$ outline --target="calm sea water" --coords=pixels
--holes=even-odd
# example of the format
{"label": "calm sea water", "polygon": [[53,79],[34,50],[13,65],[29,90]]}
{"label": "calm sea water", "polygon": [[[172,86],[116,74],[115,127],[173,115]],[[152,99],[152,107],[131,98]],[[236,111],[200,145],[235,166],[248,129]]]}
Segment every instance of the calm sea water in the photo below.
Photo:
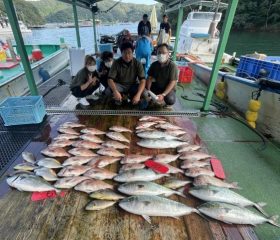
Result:
{"label": "calm sea water", "polygon": [[[264,53],[268,55],[280,56],[280,46],[279,41],[280,37],[280,33],[256,32],[232,32],[227,45],[226,52],[229,53],[237,52],[237,56],[244,55],[242,54],[252,53],[256,51],[260,53]],[[75,28],[54,28],[52,29],[47,29],[33,30],[32,33],[24,36],[25,43],[40,44],[59,44],[60,37],[64,38],[66,43],[74,47],[76,46],[76,39]],[[109,35],[115,34],[119,32],[124,29],[127,29],[134,34],[137,30],[137,23],[128,24],[105,26],[98,26],[97,29],[98,35],[108,34]],[[93,31],[92,27],[85,27],[80,29],[81,43],[83,48],[85,48],[87,53],[90,53],[94,51],[94,38]]]}

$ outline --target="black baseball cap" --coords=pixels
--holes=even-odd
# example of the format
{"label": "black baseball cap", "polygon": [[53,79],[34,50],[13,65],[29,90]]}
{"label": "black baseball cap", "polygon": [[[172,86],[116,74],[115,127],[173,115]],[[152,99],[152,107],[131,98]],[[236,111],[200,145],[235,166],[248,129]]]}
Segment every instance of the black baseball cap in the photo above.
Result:
{"label": "black baseball cap", "polygon": [[164,13],[163,18],[167,17],[167,18],[169,17],[165,14]]}
{"label": "black baseball cap", "polygon": [[148,16],[149,15],[145,14],[144,13],[143,18],[148,18]]}

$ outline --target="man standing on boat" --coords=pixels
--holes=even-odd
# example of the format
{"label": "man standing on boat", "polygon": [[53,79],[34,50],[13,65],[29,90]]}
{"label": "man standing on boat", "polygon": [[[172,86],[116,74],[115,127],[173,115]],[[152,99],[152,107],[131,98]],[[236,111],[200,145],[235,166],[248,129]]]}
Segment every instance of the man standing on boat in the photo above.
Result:
{"label": "man standing on boat", "polygon": [[149,36],[150,36],[151,32],[151,24],[148,20],[148,16],[149,15],[145,14],[144,13],[142,21],[139,22],[138,27],[138,36],[144,36],[142,35]]}
{"label": "man standing on boat", "polygon": [[165,13],[163,16],[163,21],[160,25],[160,28],[158,38],[158,44],[162,44],[165,43],[169,45],[170,44],[171,34],[171,27],[168,21],[168,17]]}
{"label": "man standing on boat", "polygon": [[148,72],[148,78],[146,88],[152,92],[157,95],[157,103],[164,105],[164,104],[169,105],[173,105],[176,100],[176,94],[175,90],[178,77],[178,70],[176,65],[169,58],[169,54],[168,45],[165,43],[158,46],[157,51],[157,55],[158,61],[155,61],[151,66]]}
{"label": "man standing on boat", "polygon": [[122,56],[118,59],[114,61],[109,73],[108,78],[108,83],[109,87],[106,90],[105,95],[111,95],[112,93],[116,104],[121,105],[125,93],[131,99],[133,105],[138,104],[146,83],[145,75],[142,64],[136,60],[133,56],[133,45],[128,42],[121,45],[121,52]]}

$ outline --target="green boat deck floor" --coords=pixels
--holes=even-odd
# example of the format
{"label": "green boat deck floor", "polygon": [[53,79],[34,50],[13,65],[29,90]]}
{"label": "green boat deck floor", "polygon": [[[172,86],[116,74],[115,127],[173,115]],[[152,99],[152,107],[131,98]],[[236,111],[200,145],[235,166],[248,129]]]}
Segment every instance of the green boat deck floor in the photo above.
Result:
{"label": "green boat deck floor", "polygon": [[[199,137],[206,146],[210,154],[215,155],[222,162],[228,181],[233,182],[237,182],[242,189],[237,192],[255,202],[265,202],[268,204],[264,208],[267,213],[271,216],[280,214],[280,150],[277,145],[269,141],[264,145],[260,137],[250,129],[241,123],[229,117],[219,117],[212,115],[207,115],[209,116],[191,119],[196,124]],[[177,93],[178,98],[183,109],[201,109],[202,103],[184,100],[179,96],[186,95],[191,99],[203,100],[194,93],[199,92],[205,94],[206,88],[204,85],[196,80],[191,84],[184,85],[184,91],[179,87]],[[280,228],[267,224],[263,224],[255,227],[255,231],[260,239],[271,240],[280,240]]]}

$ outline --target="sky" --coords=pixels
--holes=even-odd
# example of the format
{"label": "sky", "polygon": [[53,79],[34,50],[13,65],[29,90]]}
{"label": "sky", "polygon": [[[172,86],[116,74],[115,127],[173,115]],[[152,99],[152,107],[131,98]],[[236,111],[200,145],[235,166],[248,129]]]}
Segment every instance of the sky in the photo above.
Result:
{"label": "sky", "polygon": [[158,3],[156,1],[148,0],[122,0],[122,2],[130,3],[141,4],[152,5]]}

